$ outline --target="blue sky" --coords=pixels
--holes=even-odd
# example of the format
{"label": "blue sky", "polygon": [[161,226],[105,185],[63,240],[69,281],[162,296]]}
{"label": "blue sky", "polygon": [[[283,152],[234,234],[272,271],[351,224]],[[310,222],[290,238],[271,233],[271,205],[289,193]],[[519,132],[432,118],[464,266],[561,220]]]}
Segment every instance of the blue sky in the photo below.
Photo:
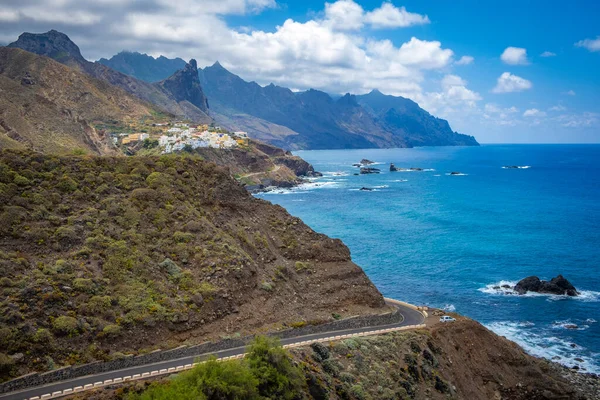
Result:
{"label": "blue sky", "polygon": [[241,77],[265,85],[271,82],[297,90],[316,88],[332,93],[365,93],[375,88],[387,93],[411,98],[433,114],[448,119],[454,129],[475,136],[482,142],[536,143],[600,142],[600,1],[510,1],[496,2],[464,0],[401,1],[341,0],[336,1],[234,0],[121,0],[25,0],[5,5],[0,12],[0,42],[9,43],[23,31],[40,32],[55,29],[65,32],[78,44],[88,59],[108,57],[123,49],[173,57],[196,58],[201,66],[218,61]]}

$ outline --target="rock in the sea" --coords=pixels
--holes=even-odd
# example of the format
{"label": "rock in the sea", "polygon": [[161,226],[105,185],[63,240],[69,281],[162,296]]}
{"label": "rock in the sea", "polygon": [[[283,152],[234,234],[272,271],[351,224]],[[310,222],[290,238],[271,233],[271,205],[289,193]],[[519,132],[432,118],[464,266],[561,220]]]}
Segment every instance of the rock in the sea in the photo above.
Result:
{"label": "rock in the sea", "polygon": [[398,171],[398,168],[396,167],[395,166],[392,162],[390,165],[390,172],[394,172]]}
{"label": "rock in the sea", "polygon": [[544,293],[560,295],[576,296],[580,294],[571,283],[561,275],[559,275],[549,281],[542,281],[536,276],[531,276],[523,279],[515,285],[514,290],[521,295],[527,293],[528,291],[540,293]]}
{"label": "rock in the sea", "polygon": [[463,173],[454,171],[449,174],[451,175],[463,175],[461,174]]}
{"label": "rock in the sea", "polygon": [[574,324],[568,324],[563,326],[565,327],[563,328],[568,329],[574,330],[578,329],[578,325]]}
{"label": "rock in the sea", "polygon": [[359,163],[354,163],[356,164],[352,164],[352,166],[356,167],[360,167],[363,166]]}
{"label": "rock in the sea", "polygon": [[422,170],[424,169],[420,168],[416,167],[418,168],[412,167],[411,166],[410,171],[424,171]]}
{"label": "rock in the sea", "polygon": [[362,159],[359,164],[366,165],[374,164],[374,162],[370,160],[366,159]]}
{"label": "rock in the sea", "polygon": [[363,191],[373,191],[373,189],[371,188],[365,187],[363,187],[358,190]]}
{"label": "rock in the sea", "polygon": [[376,174],[380,173],[380,170],[376,168],[366,167],[362,167],[360,170],[360,174]]}

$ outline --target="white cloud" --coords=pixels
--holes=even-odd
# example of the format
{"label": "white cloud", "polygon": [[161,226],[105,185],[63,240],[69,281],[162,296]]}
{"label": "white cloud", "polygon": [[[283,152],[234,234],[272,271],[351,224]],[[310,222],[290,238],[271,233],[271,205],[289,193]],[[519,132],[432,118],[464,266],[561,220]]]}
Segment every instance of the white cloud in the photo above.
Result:
{"label": "white cloud", "polygon": [[570,90],[568,91],[563,93],[563,94],[571,96],[576,96],[576,92],[572,90]]}
{"label": "white cloud", "polygon": [[556,56],[556,53],[548,51],[545,51],[539,55],[542,57],[552,57]]}
{"label": "white cloud", "polygon": [[470,113],[477,112],[477,102],[481,100],[481,96],[478,93],[467,88],[467,82],[462,78],[456,75],[448,74],[443,77],[440,83],[441,92],[430,92],[416,95],[414,99],[416,101],[429,112],[436,113],[443,117],[462,116]]}
{"label": "white cloud", "polygon": [[459,65],[468,65],[474,62],[474,57],[470,56],[463,56],[454,64]]}
{"label": "white cloud", "polygon": [[530,89],[534,85],[532,85],[531,81],[509,73],[510,72],[505,72],[497,79],[497,84],[492,91],[494,93],[503,93],[518,92]]}
{"label": "white cloud", "polygon": [[554,121],[559,124],[563,127],[570,128],[584,128],[595,127],[600,126],[600,114],[596,113],[588,112],[584,112],[579,114],[566,114],[553,118],[553,122]]}
{"label": "white cloud", "polygon": [[410,41],[402,44],[397,53],[397,59],[401,64],[411,66],[418,66],[424,69],[434,69],[441,68],[448,65],[453,55],[453,51],[449,49],[442,49],[440,41],[430,41],[420,40],[414,37],[412,37]]}
{"label": "white cloud", "polygon": [[585,39],[575,43],[575,46],[585,48],[591,52],[596,52],[600,51],[600,36],[599,36],[595,39]]}
{"label": "white cloud", "polygon": [[544,112],[534,108],[533,109],[529,109],[527,110],[523,113],[523,117],[545,117],[547,114]]}
{"label": "white cloud", "polygon": [[343,30],[357,30],[363,27],[364,10],[360,5],[351,0],[340,0],[333,3],[325,3],[325,17],[326,23],[334,29]]}
{"label": "white cloud", "polygon": [[511,65],[525,65],[529,64],[527,57],[527,53],[526,49],[522,48],[513,47],[509,47],[504,50],[501,56],[501,60],[505,63]]}
{"label": "white cloud", "polygon": [[567,108],[561,105],[556,105],[558,106],[554,106],[550,108],[549,107],[549,111],[555,111],[559,112],[561,111],[565,111]]}
{"label": "white cloud", "polygon": [[365,21],[370,24],[373,28],[377,29],[390,28],[407,27],[415,25],[421,25],[430,23],[428,16],[415,13],[408,12],[405,7],[396,7],[390,2],[384,2],[381,7],[366,13],[365,17]]}

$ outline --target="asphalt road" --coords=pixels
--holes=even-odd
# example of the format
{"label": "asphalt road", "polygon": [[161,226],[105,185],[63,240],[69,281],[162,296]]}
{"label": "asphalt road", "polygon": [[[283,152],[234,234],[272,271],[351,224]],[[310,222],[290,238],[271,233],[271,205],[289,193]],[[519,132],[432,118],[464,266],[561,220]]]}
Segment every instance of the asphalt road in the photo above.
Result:
{"label": "asphalt road", "polygon": [[[121,378],[158,370],[171,368],[193,363],[199,359],[206,358],[213,355],[219,358],[241,355],[245,353],[245,347],[238,347],[214,353],[203,354],[134,367],[75,378],[70,380],[56,382],[45,385],[8,393],[4,394],[0,394],[0,399],[5,400],[22,400],[64,390],[117,378]],[[413,325],[418,325],[424,323],[424,317],[420,312],[399,304],[388,302],[388,304],[397,307],[404,318],[402,322],[395,324],[327,332],[284,339],[280,339],[281,345],[289,345],[312,340],[329,338],[333,336],[352,335],[384,329],[395,328]]]}

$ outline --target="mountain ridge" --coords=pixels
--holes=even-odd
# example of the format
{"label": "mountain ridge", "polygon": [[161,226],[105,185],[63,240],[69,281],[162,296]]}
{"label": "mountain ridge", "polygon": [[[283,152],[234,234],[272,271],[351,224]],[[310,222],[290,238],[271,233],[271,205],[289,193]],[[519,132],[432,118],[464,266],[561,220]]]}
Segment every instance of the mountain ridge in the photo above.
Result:
{"label": "mountain ridge", "polygon": [[48,57],[68,66],[79,70],[93,77],[104,81],[121,88],[144,101],[153,104],[167,113],[201,123],[207,123],[213,120],[201,109],[188,102],[183,104],[175,99],[173,94],[159,84],[149,83],[118,71],[99,63],[95,63],[88,61],[82,56],[78,46],[66,35],[55,30],[44,33],[38,34],[26,32],[20,35],[17,41],[11,43],[6,47],[19,48],[40,55]]}
{"label": "mountain ridge", "polygon": [[[223,121],[233,115],[247,115],[287,127],[298,134],[276,138],[278,145],[294,149],[405,147],[436,145],[479,145],[473,137],[452,131],[447,121],[433,116],[419,107],[417,103],[402,97],[384,95],[377,90],[370,94],[381,93],[380,104],[369,104],[372,99],[367,95],[356,95],[348,93],[336,99],[323,91],[312,89],[301,92],[293,92],[287,88],[271,84],[263,87],[254,82],[248,82],[224,68],[221,63],[217,62],[201,70],[200,75],[203,88],[210,100],[216,121]],[[260,132],[255,132],[259,139],[274,142],[273,138],[260,136]]]}
{"label": "mountain ridge", "polygon": [[181,58],[170,59],[164,56],[160,56],[156,58],[146,54],[133,51],[122,51],[109,59],[101,58],[97,62],[118,71],[150,83],[160,81],[165,79],[172,75],[177,71],[185,67],[187,63]]}
{"label": "mountain ridge", "polygon": [[155,112],[154,106],[142,101],[119,88],[48,58],[17,48],[1,47],[0,55],[0,148],[28,148],[44,152],[66,153],[76,151],[100,155],[109,154],[117,154],[117,150],[104,130],[97,127],[97,124],[143,118]]}
{"label": "mountain ridge", "polygon": [[[115,70],[99,62],[92,63],[84,59],[78,48],[66,35],[53,30],[43,34],[24,33],[9,47],[19,47],[38,54],[49,56],[65,64],[82,70],[90,75],[120,87],[139,98],[153,104],[171,114],[184,117],[196,122],[208,123],[214,120],[228,128],[248,131],[254,138],[289,149],[320,149],[375,148],[460,145],[478,146],[474,137],[454,132],[447,121],[433,116],[409,99],[381,94],[377,89],[366,95],[347,94],[335,99],[325,92],[313,89],[302,92],[294,92],[290,89],[272,84],[263,87],[255,82],[248,82],[224,68],[218,61],[203,69],[198,69],[197,78],[187,64],[171,76],[153,84]],[[134,54],[151,70],[167,60],[175,62],[180,61],[122,52],[121,55]],[[134,68],[129,72],[139,77],[142,73],[140,68]]]}

